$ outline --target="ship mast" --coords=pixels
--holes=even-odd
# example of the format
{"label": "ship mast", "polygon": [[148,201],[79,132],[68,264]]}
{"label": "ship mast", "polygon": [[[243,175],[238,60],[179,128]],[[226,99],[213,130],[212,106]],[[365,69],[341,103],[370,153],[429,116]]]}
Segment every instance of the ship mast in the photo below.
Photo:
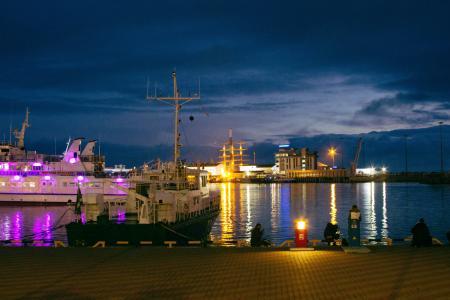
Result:
{"label": "ship mast", "polygon": [[[178,169],[179,165],[180,151],[181,146],[180,139],[179,127],[180,121],[179,116],[182,106],[183,105],[191,101],[200,99],[200,91],[198,96],[192,97],[180,97],[177,85],[176,74],[175,69],[172,73],[173,89],[173,97],[156,97],[156,90],[154,96],[147,96],[147,100],[156,100],[164,103],[170,105],[174,106],[175,110],[174,127],[174,155],[173,160],[176,167]],[[179,172],[177,170],[177,179],[178,179]]]}

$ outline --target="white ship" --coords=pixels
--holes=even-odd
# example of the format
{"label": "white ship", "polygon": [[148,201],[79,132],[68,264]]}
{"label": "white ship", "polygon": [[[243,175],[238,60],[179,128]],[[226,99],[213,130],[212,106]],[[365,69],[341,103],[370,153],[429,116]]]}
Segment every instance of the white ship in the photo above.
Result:
{"label": "white ship", "polygon": [[83,210],[86,216],[86,222],[81,218],[66,225],[68,242],[70,246],[92,246],[98,241],[103,241],[108,245],[115,245],[120,241],[132,245],[150,244],[155,245],[163,245],[168,242],[178,245],[188,245],[193,242],[206,245],[213,225],[220,211],[220,196],[218,192],[209,190],[207,182],[208,171],[198,169],[189,169],[180,158],[181,145],[179,131],[179,115],[182,105],[200,97],[183,97],[179,95],[175,70],[172,74],[174,97],[147,97],[150,99],[172,104],[175,108],[174,145],[174,161],[163,163],[158,161],[153,165],[146,165],[129,175],[130,189],[119,188],[130,194],[126,201],[102,201],[101,197],[90,197],[83,194]]}
{"label": "white ship", "polygon": [[106,199],[115,199],[126,198],[126,194],[116,186],[127,188],[128,184],[126,178],[119,176],[111,177],[104,172],[105,158],[100,155],[95,155],[94,149],[96,144],[96,140],[88,141],[81,152],[82,137],[70,140],[63,155],[47,155],[25,150],[24,143],[25,132],[28,125],[29,112],[27,108],[26,116],[20,131],[16,130],[14,133],[16,140],[15,144],[6,141],[0,142],[0,203],[16,204],[51,203],[60,203],[75,202],[79,185],[83,194],[101,194]]}

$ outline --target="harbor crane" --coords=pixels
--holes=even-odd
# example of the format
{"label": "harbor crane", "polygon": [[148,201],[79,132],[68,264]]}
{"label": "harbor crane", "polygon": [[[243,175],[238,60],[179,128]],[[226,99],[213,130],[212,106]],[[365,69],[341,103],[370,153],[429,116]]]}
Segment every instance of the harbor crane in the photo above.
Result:
{"label": "harbor crane", "polygon": [[24,148],[24,141],[26,128],[30,127],[29,121],[29,110],[27,107],[26,112],[26,114],[25,119],[22,124],[21,130],[19,132],[18,129],[16,129],[14,131],[14,135],[17,140],[17,147],[23,150]]}
{"label": "harbor crane", "polygon": [[362,146],[362,143],[363,141],[361,136],[358,141],[357,147],[355,153],[354,159],[351,163],[351,176],[355,176],[356,175],[356,171],[358,164],[360,154]]}

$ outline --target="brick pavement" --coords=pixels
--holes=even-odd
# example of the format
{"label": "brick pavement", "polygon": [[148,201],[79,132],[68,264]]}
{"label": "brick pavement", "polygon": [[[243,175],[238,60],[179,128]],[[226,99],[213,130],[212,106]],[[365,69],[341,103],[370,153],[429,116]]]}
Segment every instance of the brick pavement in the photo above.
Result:
{"label": "brick pavement", "polygon": [[0,248],[0,299],[189,299],[392,299],[450,299],[450,247],[423,248],[397,247],[376,247],[370,254],[346,254],[340,251],[295,252],[245,248],[141,248],[127,247],[98,249],[80,248]]}

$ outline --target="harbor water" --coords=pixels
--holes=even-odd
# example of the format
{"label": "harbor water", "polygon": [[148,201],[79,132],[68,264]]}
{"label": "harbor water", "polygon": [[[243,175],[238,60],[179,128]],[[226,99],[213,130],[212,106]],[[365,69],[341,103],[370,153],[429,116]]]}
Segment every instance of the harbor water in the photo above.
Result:
{"label": "harbor water", "polygon": [[[398,239],[408,236],[412,227],[422,216],[428,225],[433,236],[445,242],[445,234],[450,228],[450,185],[429,185],[409,183],[369,183],[312,183],[256,184],[222,183],[212,184],[211,189],[220,191],[222,210],[213,227],[211,238],[228,242],[242,239],[249,240],[251,230],[257,223],[261,223],[265,231],[265,237],[278,244],[287,239],[293,239],[294,222],[299,219],[306,219],[310,239],[322,239],[324,228],[327,222],[337,222],[343,235],[346,236],[348,210],[356,203],[362,212],[361,233],[363,239],[379,239],[388,237]],[[74,219],[73,208],[64,206],[0,206],[0,240],[40,239],[49,240],[66,240],[64,225]],[[60,226],[55,230],[51,229]]]}

